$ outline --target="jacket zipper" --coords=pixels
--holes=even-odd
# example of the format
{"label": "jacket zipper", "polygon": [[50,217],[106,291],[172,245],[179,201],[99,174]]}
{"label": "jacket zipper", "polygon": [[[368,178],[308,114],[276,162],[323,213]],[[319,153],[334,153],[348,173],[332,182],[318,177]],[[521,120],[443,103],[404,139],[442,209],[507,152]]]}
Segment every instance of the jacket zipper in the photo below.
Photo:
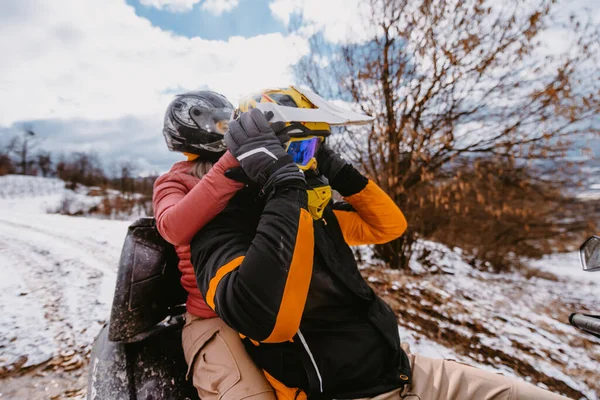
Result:
{"label": "jacket zipper", "polygon": [[309,356],[319,380],[319,389],[321,394],[323,391],[323,384],[321,375],[319,370],[316,364],[316,362],[310,349],[305,339],[300,330],[297,331],[298,335],[303,345]]}

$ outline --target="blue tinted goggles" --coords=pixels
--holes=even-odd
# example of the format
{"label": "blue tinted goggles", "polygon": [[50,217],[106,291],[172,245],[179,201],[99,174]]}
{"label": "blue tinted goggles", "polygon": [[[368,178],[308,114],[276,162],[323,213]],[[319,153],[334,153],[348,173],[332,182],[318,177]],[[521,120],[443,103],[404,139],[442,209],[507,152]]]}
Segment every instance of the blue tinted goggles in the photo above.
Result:
{"label": "blue tinted goggles", "polygon": [[320,143],[321,143],[324,138],[312,136],[314,137],[291,138],[287,146],[287,153],[292,157],[294,162],[303,170],[307,170],[313,167],[316,163],[315,155]]}

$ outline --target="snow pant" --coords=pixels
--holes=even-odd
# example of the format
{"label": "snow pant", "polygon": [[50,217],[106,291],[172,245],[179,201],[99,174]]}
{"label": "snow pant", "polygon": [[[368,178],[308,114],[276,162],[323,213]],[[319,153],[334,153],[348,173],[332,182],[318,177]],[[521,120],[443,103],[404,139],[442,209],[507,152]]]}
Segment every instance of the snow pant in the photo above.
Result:
{"label": "snow pant", "polygon": [[[402,399],[409,400],[566,400],[567,398],[550,392],[516,378],[507,377],[500,374],[486,371],[465,364],[450,360],[436,359],[410,354],[407,350],[412,370],[412,384],[400,389],[374,397],[369,400],[398,400]],[[408,349],[403,342],[403,348]]]}
{"label": "snow pant", "polygon": [[187,379],[192,379],[193,384],[202,400],[239,400],[243,399],[260,400],[277,400],[274,392],[263,373],[250,358],[245,349],[237,332],[230,328],[219,318],[213,318],[205,319],[186,313],[185,317],[186,321],[182,334],[182,344],[186,361],[188,365]]}
{"label": "snow pant", "polygon": [[[277,397],[262,371],[255,365],[248,355],[237,332],[230,328],[219,318],[202,319],[186,312],[186,323],[183,330],[182,341],[186,361],[188,365],[188,379],[191,377],[201,400],[239,400],[243,399],[260,400],[276,400]],[[456,361],[432,358],[411,354],[407,345],[403,343],[403,347],[408,354],[412,370],[412,385],[368,399],[355,400],[544,400],[564,400],[568,398],[557,395],[521,380],[482,370]],[[300,398],[307,399],[302,392]],[[281,392],[282,399],[288,398]]]}

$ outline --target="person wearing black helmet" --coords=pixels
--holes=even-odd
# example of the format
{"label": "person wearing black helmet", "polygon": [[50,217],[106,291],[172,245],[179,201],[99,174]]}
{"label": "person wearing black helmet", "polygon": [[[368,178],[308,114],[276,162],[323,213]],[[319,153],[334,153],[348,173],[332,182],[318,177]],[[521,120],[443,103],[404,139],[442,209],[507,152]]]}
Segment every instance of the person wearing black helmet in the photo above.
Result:
{"label": "person wearing black helmet", "polygon": [[223,95],[210,91],[195,91],[177,95],[169,105],[165,114],[163,134],[168,148],[172,151],[180,152],[187,156],[187,161],[175,162],[170,171],[158,178],[154,185],[153,204],[158,230],[165,239],[174,245],[179,258],[179,268],[182,274],[181,284],[188,291],[186,321],[182,336],[184,354],[189,367],[188,374],[202,399],[232,399],[275,400],[274,392],[262,373],[249,357],[237,333],[223,322],[206,303],[197,286],[194,272],[190,259],[190,242],[195,233],[224,209],[228,202],[244,185],[224,177],[225,171],[239,166],[238,162],[226,149],[223,139],[234,107]]}
{"label": "person wearing black helmet", "polygon": [[205,91],[195,91],[177,95],[169,105],[165,115],[163,133],[169,150],[183,153],[195,159],[199,157],[215,162],[225,153],[226,149],[223,137],[234,109],[232,104],[221,94],[207,90]]}

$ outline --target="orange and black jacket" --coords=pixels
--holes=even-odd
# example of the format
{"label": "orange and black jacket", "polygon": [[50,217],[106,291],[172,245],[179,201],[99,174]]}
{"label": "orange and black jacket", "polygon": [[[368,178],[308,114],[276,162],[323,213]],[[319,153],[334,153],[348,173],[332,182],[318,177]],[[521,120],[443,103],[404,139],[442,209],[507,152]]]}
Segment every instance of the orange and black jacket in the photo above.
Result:
{"label": "orange and black jacket", "polygon": [[314,221],[307,209],[307,193],[304,187],[276,187],[266,200],[250,187],[239,191],[220,214],[197,234],[191,244],[192,259],[199,287],[208,304],[227,324],[240,333],[249,353],[257,365],[265,370],[270,381],[292,391],[294,398],[322,399],[371,397],[400,387],[410,382],[410,368],[407,356],[401,349],[396,317],[390,307],[377,296],[361,276],[349,245],[385,243],[400,236],[406,228],[406,221],[398,206],[377,186],[348,165],[330,183],[346,200],[328,205],[321,220]]}

